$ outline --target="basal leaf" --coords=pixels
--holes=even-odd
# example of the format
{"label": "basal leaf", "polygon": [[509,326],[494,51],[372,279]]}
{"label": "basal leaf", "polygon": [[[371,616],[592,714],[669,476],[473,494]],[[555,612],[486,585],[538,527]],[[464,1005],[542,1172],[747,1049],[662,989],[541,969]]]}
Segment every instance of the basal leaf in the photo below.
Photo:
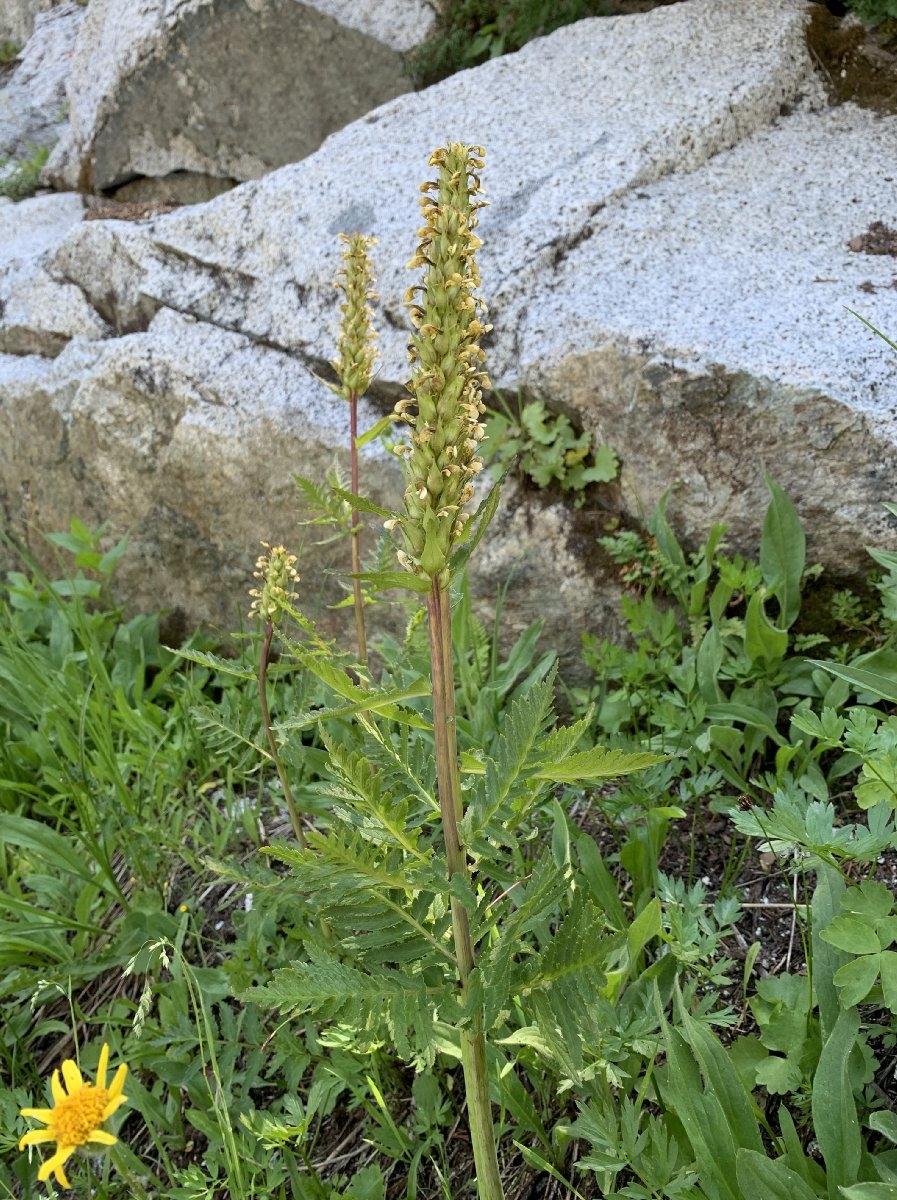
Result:
{"label": "basal leaf", "polygon": [[849,1186],[856,1182],[862,1153],[862,1146],[848,1063],[859,1032],[859,1012],[853,1007],[841,1011],[830,1035],[823,1046],[813,1083],[811,1108],[816,1139],[825,1162],[831,1200],[837,1200],[840,1186]]}
{"label": "basal leaf", "polygon": [[777,483],[767,474],[764,479],[772,498],[765,515],[760,552],[760,565],[766,587],[775,595],[780,607],[780,626],[785,629],[791,626],[799,614],[801,599],[800,595],[801,581],[805,564],[805,537],[802,525],[794,505]]}
{"label": "basal leaf", "polygon": [[739,1186],[744,1197],[750,1200],[818,1200],[817,1194],[802,1177],[792,1170],[780,1159],[771,1159],[756,1150],[740,1148],[736,1156],[736,1171]]}

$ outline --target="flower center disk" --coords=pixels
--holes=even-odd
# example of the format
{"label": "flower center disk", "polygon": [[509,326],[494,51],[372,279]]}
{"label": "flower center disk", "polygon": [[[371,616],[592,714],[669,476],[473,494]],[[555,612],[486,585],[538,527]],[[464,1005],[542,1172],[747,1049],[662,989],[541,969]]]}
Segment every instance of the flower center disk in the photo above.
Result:
{"label": "flower center disk", "polygon": [[77,1146],[86,1143],[94,1132],[101,1126],[105,1109],[108,1102],[108,1089],[87,1085],[76,1093],[60,1101],[54,1110],[52,1125],[53,1136],[60,1145]]}

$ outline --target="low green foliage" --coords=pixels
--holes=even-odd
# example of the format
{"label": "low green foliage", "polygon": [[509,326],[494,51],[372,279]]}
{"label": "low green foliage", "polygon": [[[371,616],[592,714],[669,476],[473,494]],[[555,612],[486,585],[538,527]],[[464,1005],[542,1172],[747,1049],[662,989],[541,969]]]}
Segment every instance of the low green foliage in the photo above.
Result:
{"label": "low green foliage", "polygon": [[15,201],[26,199],[33,195],[40,185],[40,174],[49,156],[49,148],[44,146],[34,148],[28,157],[3,164],[3,172],[0,178],[0,195]]}
{"label": "low green foliage", "polygon": [[574,493],[576,507],[583,505],[585,489],[591,484],[611,482],[616,476],[618,469],[617,457],[609,446],[603,443],[595,447],[591,433],[586,431],[576,432],[566,415],[550,411],[542,400],[524,401],[518,396],[516,409],[499,397],[502,408],[489,410],[486,426],[487,435],[486,452],[493,477],[498,479],[512,466],[539,487],[558,486],[564,491]]}
{"label": "low green foliage", "polygon": [[605,15],[608,11],[606,0],[447,0],[441,11],[437,31],[408,57],[407,70],[418,86],[427,86],[459,70],[475,66],[490,59],[519,49],[534,37],[550,33],[562,26],[589,16]]}
{"label": "low green foliage", "polygon": [[0,64],[9,64],[18,60],[22,47],[21,45],[12,41],[6,40],[0,43]]}
{"label": "low green foliage", "polygon": [[863,20],[873,25],[877,25],[888,19],[897,19],[897,0],[846,0],[847,7]]}

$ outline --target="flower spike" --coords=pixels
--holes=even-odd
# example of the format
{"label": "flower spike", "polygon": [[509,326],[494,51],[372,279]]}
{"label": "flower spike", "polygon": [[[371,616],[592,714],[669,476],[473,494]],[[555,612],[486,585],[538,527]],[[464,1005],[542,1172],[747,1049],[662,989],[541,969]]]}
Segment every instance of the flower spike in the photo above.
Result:
{"label": "flower spike", "polygon": [[406,470],[405,513],[397,519],[402,542],[397,557],[406,570],[445,583],[453,544],[461,537],[468,514],[462,510],[473,494],[472,481],[483,465],[479,450],[484,435],[482,390],[490,386],[482,365],[486,359],[478,340],[492,328],[485,322],[486,308],[477,291],[481,283],[474,252],[483,244],[474,233],[478,211],[483,205],[478,173],[483,168],[483,148],[452,143],[435,151],[428,163],[438,169],[437,179],[422,184],[421,208],[426,224],[419,232],[419,246],[408,267],[423,268],[423,283],[408,289],[405,300],[414,330],[408,347],[413,376],[407,387],[412,397],[396,405],[396,416],[411,425],[409,444],[399,447]]}
{"label": "flower spike", "polygon": [[377,295],[372,289],[373,279],[369,251],[376,242],[375,238],[356,233],[352,235],[340,234],[339,239],[344,245],[342,256],[344,264],[334,285],[344,294],[344,301],[340,306],[341,319],[337,358],[331,363],[342,385],[333,389],[348,400],[362,396],[368,389],[373,373],[373,365],[378,353],[374,341],[377,335],[373,327],[370,301],[377,299]]}

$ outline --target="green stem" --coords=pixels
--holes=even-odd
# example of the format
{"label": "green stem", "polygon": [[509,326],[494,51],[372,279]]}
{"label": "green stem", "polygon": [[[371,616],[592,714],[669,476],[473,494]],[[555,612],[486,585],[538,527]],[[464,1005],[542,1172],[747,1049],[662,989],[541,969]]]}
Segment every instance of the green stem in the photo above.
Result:
{"label": "green stem", "polygon": [[[458,758],[451,625],[451,609],[448,589],[434,579],[427,601],[429,626],[433,694],[433,716],[439,798],[449,878],[458,873],[469,878],[466,856],[460,838],[460,824],[463,813]],[[480,1200],[504,1200],[496,1149],[489,1091],[486,1045],[482,1012],[475,1013],[470,1027],[461,1031],[461,1048],[469,1122]],[[467,912],[461,903],[453,898],[451,904],[455,954],[463,999],[475,962],[474,951]]]}
{"label": "green stem", "polygon": [[[359,511],[353,508],[351,516],[351,550],[355,623],[360,663],[366,668],[368,661],[362,588],[360,576],[361,568],[360,541],[361,526]],[[349,397],[350,415],[350,454],[351,490],[353,495],[359,495],[359,468],[357,442],[357,408],[358,394],[353,391]]]}
{"label": "green stem", "polygon": [[265,632],[258,672],[258,682],[259,700],[270,753],[280,780],[292,828],[301,847],[306,849],[306,843],[299,812],[294,801],[288,778],[282,764],[271,721],[267,695],[267,671],[274,628],[273,621],[267,620],[265,628]]}

